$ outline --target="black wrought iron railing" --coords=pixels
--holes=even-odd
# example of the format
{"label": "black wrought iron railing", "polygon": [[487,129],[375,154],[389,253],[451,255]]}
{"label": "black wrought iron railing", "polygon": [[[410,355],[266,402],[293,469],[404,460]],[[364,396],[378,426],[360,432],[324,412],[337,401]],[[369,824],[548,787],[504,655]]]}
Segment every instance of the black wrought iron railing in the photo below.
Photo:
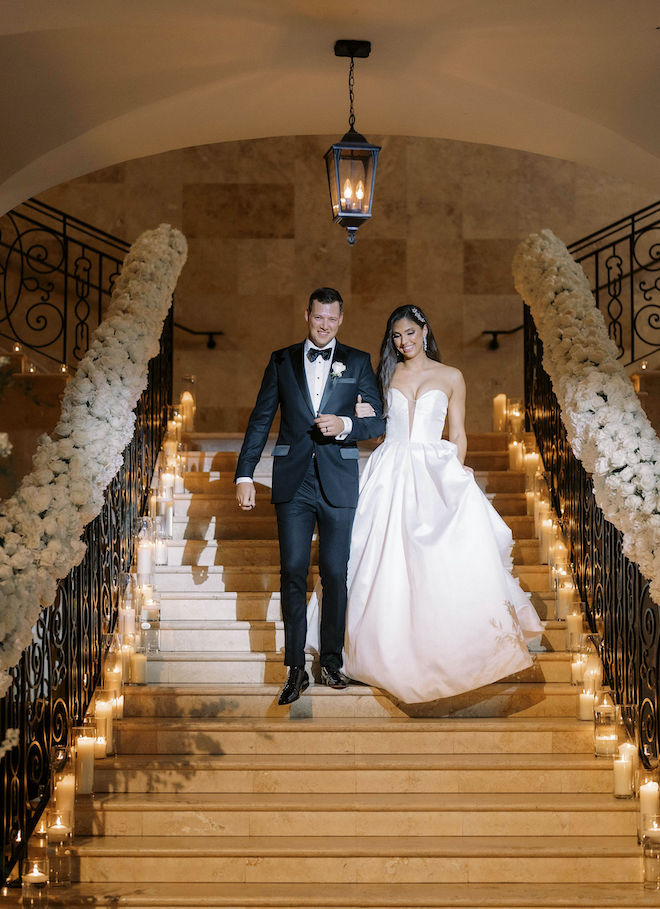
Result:
{"label": "black wrought iron railing", "polygon": [[0,740],[8,728],[20,729],[20,744],[2,760],[3,816],[3,881],[22,856],[22,850],[50,796],[50,749],[68,741],[70,727],[82,721],[102,673],[103,635],[115,629],[120,575],[130,569],[133,555],[135,518],[144,511],[148,490],[163,434],[172,390],[173,310],[169,312],[161,338],[159,354],[149,363],[149,383],[136,408],[137,423],[133,439],[125,450],[123,466],[106,491],[105,504],[99,516],[87,526],[84,537],[88,547],[84,560],[60,583],[54,604],[42,612],[34,630],[34,640],[12,672],[12,686],[0,703]]}
{"label": "black wrought iron railing", "polygon": [[660,349],[660,202],[657,202],[569,246],[569,251],[581,265],[589,279],[596,303],[604,315],[610,336],[618,347],[620,360],[626,367],[649,357]]}
{"label": "black wrought iron railing", "polygon": [[649,585],[637,566],[622,553],[622,533],[605,519],[595,500],[591,478],[570,448],[556,397],[549,377],[542,365],[542,343],[536,331],[529,309],[525,305],[525,389],[528,426],[534,431],[543,460],[552,504],[567,540],[576,583],[585,606],[590,630],[600,636],[604,673],[624,711],[624,716],[637,737],[643,759],[648,767],[657,763],[660,746],[658,719],[660,668],[660,610],[649,594]]}
{"label": "black wrought iron railing", "polygon": [[[90,335],[102,320],[129,244],[112,235],[33,198],[0,217],[0,338],[19,343],[52,361],[75,368],[88,349]],[[175,327],[191,335],[205,337],[209,350],[216,347],[216,337],[224,335],[222,330],[193,329],[176,321]]]}

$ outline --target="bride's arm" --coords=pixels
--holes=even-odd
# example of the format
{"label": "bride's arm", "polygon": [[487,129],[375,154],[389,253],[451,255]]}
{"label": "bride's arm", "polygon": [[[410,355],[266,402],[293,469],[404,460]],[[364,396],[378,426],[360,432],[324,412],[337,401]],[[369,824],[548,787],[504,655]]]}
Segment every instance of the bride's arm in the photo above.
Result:
{"label": "bride's arm", "polygon": [[455,375],[452,385],[452,393],[449,400],[448,411],[448,432],[449,440],[456,445],[458,450],[457,455],[460,462],[464,464],[467,446],[467,439],[465,429],[465,406],[466,392],[464,379],[460,371],[455,370]]}

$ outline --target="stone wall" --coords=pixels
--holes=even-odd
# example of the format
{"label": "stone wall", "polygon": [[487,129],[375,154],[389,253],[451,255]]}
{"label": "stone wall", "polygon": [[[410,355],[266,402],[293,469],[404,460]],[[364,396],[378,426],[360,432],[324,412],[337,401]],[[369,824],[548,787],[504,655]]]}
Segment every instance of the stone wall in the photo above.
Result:
{"label": "stone wall", "polygon": [[199,427],[230,431],[244,428],[270,351],[304,337],[304,312],[309,291],[322,284],[339,288],[346,303],[341,339],[371,352],[375,364],[387,315],[405,301],[422,306],[429,316],[445,362],[463,369],[468,389],[467,427],[474,432],[491,429],[491,397],[500,391],[522,396],[522,332],[502,338],[499,351],[489,351],[482,330],[514,328],[522,322],[522,306],[512,287],[511,258],[517,242],[528,233],[548,226],[569,243],[655,200],[647,190],[572,163],[508,149],[454,141],[370,135],[370,140],[382,144],[371,222],[360,229],[356,246],[348,247],[345,231],[331,223],[323,154],[335,137],[287,137],[195,147],[126,162],[53,188],[39,198],[131,242],[142,230],[166,221],[184,230],[191,250],[176,293],[176,318],[190,327],[225,331],[214,352],[206,349],[205,342],[176,331],[175,378],[192,371],[198,378]]}

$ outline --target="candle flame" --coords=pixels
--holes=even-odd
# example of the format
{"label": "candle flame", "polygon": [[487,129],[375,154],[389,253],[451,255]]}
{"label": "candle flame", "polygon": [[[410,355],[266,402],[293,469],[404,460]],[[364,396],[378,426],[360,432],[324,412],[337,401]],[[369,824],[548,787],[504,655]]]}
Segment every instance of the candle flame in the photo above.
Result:
{"label": "candle flame", "polygon": [[351,183],[349,179],[346,179],[343,189],[343,198],[349,201],[353,194],[353,191]]}

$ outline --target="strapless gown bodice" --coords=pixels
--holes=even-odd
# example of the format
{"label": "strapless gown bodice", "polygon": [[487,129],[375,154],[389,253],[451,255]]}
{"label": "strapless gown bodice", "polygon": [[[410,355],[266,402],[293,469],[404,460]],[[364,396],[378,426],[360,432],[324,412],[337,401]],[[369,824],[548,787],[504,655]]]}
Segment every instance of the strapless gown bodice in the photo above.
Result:
{"label": "strapless gown bodice", "polygon": [[388,398],[386,443],[421,444],[442,444],[442,436],[448,408],[448,401],[446,393],[439,389],[431,389],[424,392],[415,400],[411,400],[397,388],[392,388],[389,393]]}

